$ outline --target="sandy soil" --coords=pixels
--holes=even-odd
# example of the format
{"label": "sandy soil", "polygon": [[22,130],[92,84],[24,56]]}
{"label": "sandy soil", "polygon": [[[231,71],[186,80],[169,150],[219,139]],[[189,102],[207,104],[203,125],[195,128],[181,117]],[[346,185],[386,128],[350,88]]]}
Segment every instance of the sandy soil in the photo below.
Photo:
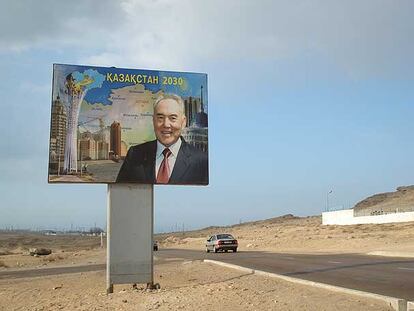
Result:
{"label": "sandy soil", "polygon": [[155,265],[155,281],[161,283],[163,287],[159,290],[148,291],[141,287],[134,289],[130,286],[115,285],[114,294],[105,295],[105,272],[91,272],[49,277],[11,280],[0,280],[0,310],[138,310],[230,310],[343,310],[393,310],[385,304],[376,300],[364,299],[350,295],[345,295],[244,273],[198,261],[192,262],[182,262],[178,261]]}
{"label": "sandy soil", "polygon": [[[162,287],[160,291],[133,290],[131,286],[115,286],[114,294],[106,295],[105,275],[104,271],[48,277],[10,280],[0,280],[0,310],[202,310],[391,310],[383,303],[349,295],[345,295],[254,275],[246,275],[237,271],[200,262],[169,262],[161,264],[156,262],[155,269],[155,281],[160,283]],[[258,250],[278,252],[305,253],[377,253],[395,255],[414,256],[414,228],[413,223],[374,225],[330,226],[321,226],[321,217],[298,218],[290,216],[276,218],[228,227],[213,227],[198,231],[156,235],[161,247],[198,249],[203,250],[206,238],[211,234],[219,232],[233,233],[239,241],[241,251]],[[105,262],[106,249],[100,247],[100,237],[46,236],[31,234],[22,234],[0,233],[0,271],[58,266],[68,266],[101,263]],[[41,247],[52,248],[53,254],[46,256],[35,257],[27,255],[30,247]]]}
{"label": "sandy soil", "polygon": [[320,216],[301,218],[290,216],[276,218],[227,227],[216,227],[190,232],[161,235],[160,240],[161,247],[166,247],[196,249],[204,249],[205,242],[208,236],[214,233],[231,233],[238,239],[240,250],[260,250],[273,252],[322,254],[327,253],[360,253],[410,257],[414,257],[414,222],[401,223],[356,225],[344,226],[322,226]]}
{"label": "sandy soil", "polygon": [[[105,263],[106,250],[100,247],[100,237],[94,236],[65,236],[61,235],[53,236],[46,236],[41,234],[29,233],[16,233],[4,232],[0,234],[0,272],[3,269],[10,269],[58,266]],[[29,248],[45,248],[53,250],[51,255],[35,257],[29,255]]]}

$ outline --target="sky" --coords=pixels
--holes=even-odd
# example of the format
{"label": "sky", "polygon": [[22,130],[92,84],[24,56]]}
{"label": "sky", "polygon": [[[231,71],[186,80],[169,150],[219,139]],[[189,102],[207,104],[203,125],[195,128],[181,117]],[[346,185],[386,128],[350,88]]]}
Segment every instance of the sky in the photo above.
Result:
{"label": "sky", "polygon": [[0,128],[2,135],[0,146],[0,228],[28,228],[32,229],[106,226],[107,185],[91,185],[47,184],[47,176],[53,63],[208,73],[210,185],[206,187],[188,186],[155,186],[155,232],[198,228],[213,225],[226,225],[289,214],[301,216],[320,215],[329,204],[329,209],[350,208],[359,201],[376,193],[393,191],[399,186],[414,184],[414,87],[413,2],[400,0],[298,1],[253,1],[149,0],[22,1],[0,1]]}

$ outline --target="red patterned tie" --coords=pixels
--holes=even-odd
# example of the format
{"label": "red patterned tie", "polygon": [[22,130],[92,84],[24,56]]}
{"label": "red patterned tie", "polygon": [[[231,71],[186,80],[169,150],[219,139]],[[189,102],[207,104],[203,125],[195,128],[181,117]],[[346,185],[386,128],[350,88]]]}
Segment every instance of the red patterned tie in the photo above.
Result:
{"label": "red patterned tie", "polygon": [[170,174],[170,170],[168,162],[168,157],[173,153],[167,148],[165,148],[162,153],[163,153],[164,157],[163,161],[162,161],[158,171],[156,182],[159,184],[167,184],[169,179]]}

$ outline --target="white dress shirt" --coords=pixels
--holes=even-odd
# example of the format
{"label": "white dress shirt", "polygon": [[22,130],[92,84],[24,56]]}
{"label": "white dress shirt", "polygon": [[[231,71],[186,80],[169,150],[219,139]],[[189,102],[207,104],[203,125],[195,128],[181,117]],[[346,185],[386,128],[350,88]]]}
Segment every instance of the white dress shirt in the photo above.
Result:
{"label": "white dress shirt", "polygon": [[155,169],[155,176],[157,176],[161,164],[164,158],[163,152],[165,148],[168,148],[171,152],[171,154],[167,159],[169,167],[169,177],[170,177],[174,167],[180,147],[181,147],[181,138],[179,138],[174,144],[169,147],[166,147],[157,140],[156,162]]}

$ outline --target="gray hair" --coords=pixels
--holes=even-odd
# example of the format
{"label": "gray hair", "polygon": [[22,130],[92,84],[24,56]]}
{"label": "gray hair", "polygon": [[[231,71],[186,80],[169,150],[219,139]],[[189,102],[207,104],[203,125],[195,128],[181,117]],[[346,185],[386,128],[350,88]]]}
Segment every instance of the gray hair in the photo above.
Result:
{"label": "gray hair", "polygon": [[179,105],[181,111],[184,116],[185,112],[185,108],[183,99],[179,96],[175,94],[164,94],[157,98],[153,106],[154,110],[154,112],[157,105],[158,105],[160,101],[167,99],[171,99],[176,101]]}

